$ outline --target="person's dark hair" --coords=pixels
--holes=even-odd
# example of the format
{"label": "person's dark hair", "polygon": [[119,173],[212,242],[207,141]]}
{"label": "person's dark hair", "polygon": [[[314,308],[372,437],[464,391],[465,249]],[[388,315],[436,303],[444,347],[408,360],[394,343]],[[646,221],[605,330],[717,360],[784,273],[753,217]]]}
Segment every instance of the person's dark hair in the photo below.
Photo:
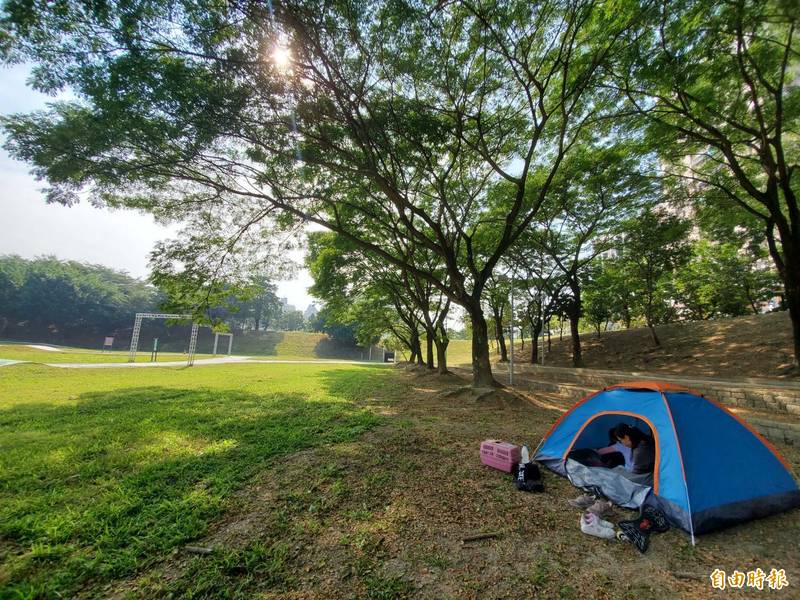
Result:
{"label": "person's dark hair", "polygon": [[611,427],[613,428],[610,428],[608,433],[609,439],[609,445],[612,446],[617,443],[619,441],[615,433],[616,427]]}
{"label": "person's dark hair", "polygon": [[630,438],[631,442],[631,447],[635,448],[642,442],[652,443],[650,436],[649,436],[636,427],[624,423],[620,423],[612,430],[616,441],[626,436]]}

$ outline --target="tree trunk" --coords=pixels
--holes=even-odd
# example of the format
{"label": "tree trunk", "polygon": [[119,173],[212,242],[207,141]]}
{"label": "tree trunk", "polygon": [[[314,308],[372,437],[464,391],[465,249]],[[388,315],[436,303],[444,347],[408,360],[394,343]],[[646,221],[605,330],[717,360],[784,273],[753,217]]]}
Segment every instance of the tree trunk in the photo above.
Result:
{"label": "tree trunk", "polygon": [[573,367],[578,368],[583,367],[582,352],[579,331],[579,317],[577,311],[573,311],[569,316],[571,339],[572,337],[572,357]]}
{"label": "tree trunk", "polygon": [[479,388],[494,387],[499,387],[492,374],[490,358],[488,334],[488,327],[482,311],[479,307],[471,310],[470,315],[472,323],[472,354],[473,376],[473,387]]}
{"label": "tree trunk", "polygon": [[[793,363],[795,371],[800,370],[800,244],[796,241],[799,237],[782,215],[776,226],[780,235],[780,248],[775,238],[774,233],[775,219],[770,219],[765,233],[770,255],[783,283],[784,291],[783,302],[788,310],[792,326],[794,357]],[[787,204],[797,210],[798,204],[793,192],[788,190]],[[774,207],[780,205],[776,199],[773,203]]]}
{"label": "tree trunk", "polygon": [[502,315],[495,312],[493,316],[495,327],[495,335],[499,346],[500,356],[501,354],[500,362],[508,362],[508,354],[503,331],[502,324]]}
{"label": "tree trunk", "polygon": [[426,333],[426,366],[428,370],[434,370],[435,368],[433,347],[435,334],[429,329]]}
{"label": "tree trunk", "polygon": [[657,335],[653,324],[651,320],[649,318],[647,321],[647,325],[651,333],[652,338],[654,343],[656,346],[660,346],[661,344],[660,340]]}
{"label": "tree trunk", "polygon": [[[800,256],[791,257],[787,251],[787,259],[784,277],[785,300],[792,325],[794,356],[794,364],[795,370],[800,369]],[[786,252],[786,243],[784,247]]]}
{"label": "tree trunk", "polygon": [[622,310],[622,317],[625,324],[625,329],[630,329],[632,319],[631,315],[630,310],[627,304],[624,304]]}
{"label": "tree trunk", "polygon": [[551,333],[550,328],[548,325],[547,335],[547,339],[548,353],[552,352],[551,351]]}
{"label": "tree trunk", "polygon": [[[419,333],[416,331],[412,330],[411,335],[411,341],[413,349],[413,353],[415,356],[417,365],[421,366],[425,365],[422,353],[422,350],[420,342]],[[414,357],[412,357],[412,362],[414,362]]]}
{"label": "tree trunk", "polygon": [[539,360],[539,351],[538,334],[534,334],[531,338],[531,353],[530,364],[534,365],[538,364]]}
{"label": "tree trunk", "polygon": [[446,352],[449,344],[449,340],[446,336],[440,339],[438,335],[434,340],[436,346],[437,360],[437,374],[444,375],[448,374]]}
{"label": "tree trunk", "polygon": [[573,278],[569,286],[573,296],[571,304],[569,306],[568,315],[570,323],[570,330],[572,341],[572,361],[575,368],[584,367],[583,361],[579,330],[579,322],[582,312],[581,288],[577,279]]}
{"label": "tree trunk", "polygon": [[529,319],[530,324],[531,328],[531,354],[530,363],[534,365],[538,364],[539,358],[539,344],[538,339],[542,330],[536,326],[533,321]]}

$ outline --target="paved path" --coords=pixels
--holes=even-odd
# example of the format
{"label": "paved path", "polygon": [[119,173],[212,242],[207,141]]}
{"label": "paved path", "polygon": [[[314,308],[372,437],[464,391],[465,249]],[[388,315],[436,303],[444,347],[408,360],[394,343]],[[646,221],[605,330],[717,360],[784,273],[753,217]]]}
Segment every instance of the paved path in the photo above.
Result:
{"label": "paved path", "polygon": [[28,344],[27,343],[27,347],[40,350],[51,352],[62,352],[62,349],[50,345]]}
{"label": "paved path", "polygon": [[287,360],[277,359],[273,360],[265,359],[251,359],[246,362],[250,363],[269,364],[273,363],[278,364],[359,364],[364,365],[368,364],[375,365],[392,365],[392,363],[384,363],[372,361],[363,361],[339,359],[324,359],[302,360]]}
{"label": "paved path", "polygon": [[[246,356],[225,357],[195,360],[194,366],[233,364],[366,364],[383,365],[381,363],[334,359],[330,360],[285,360],[277,359],[273,360],[259,359],[254,360]],[[186,366],[186,360],[180,361],[151,362],[131,363],[46,363],[46,366],[61,368],[93,369],[102,368],[143,368],[166,367],[181,367]]]}
{"label": "paved path", "polygon": [[0,367],[15,364],[17,364],[21,362],[25,362],[26,361],[21,361],[6,359],[0,359]]}
{"label": "paved path", "polygon": [[[111,363],[45,363],[47,366],[61,368],[78,368],[83,369],[106,368],[141,368],[187,366],[187,360],[180,361],[146,362],[127,363],[129,362]],[[231,357],[226,357],[203,359],[195,359],[194,366],[239,363],[243,363],[248,362],[249,357],[243,356],[233,356]]]}

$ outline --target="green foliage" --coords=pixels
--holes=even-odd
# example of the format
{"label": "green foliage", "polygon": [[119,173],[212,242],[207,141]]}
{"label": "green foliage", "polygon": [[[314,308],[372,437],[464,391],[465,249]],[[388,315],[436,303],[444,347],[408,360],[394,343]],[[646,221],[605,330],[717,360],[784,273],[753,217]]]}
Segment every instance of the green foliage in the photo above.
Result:
{"label": "green foliage", "polygon": [[[154,280],[167,294],[170,306],[214,322],[210,309],[247,295],[254,271],[273,276],[283,262],[290,236],[312,223],[340,237],[310,248],[318,295],[327,302],[327,322],[348,326],[361,343],[373,343],[388,331],[411,342],[419,325],[446,343],[426,303],[438,294],[439,316],[450,301],[460,304],[472,319],[477,339],[483,339],[485,287],[512,247],[534,230],[564,275],[557,302],[574,326],[585,311],[582,296],[595,256],[604,250],[615,226],[655,199],[654,170],[693,183],[673,186],[670,203],[694,202],[704,227],[736,232],[732,218],[714,218],[709,206],[736,205],[751,251],[765,238],[800,335],[800,256],[798,240],[797,169],[800,90],[795,84],[797,13],[786,0],[640,2],[636,0],[448,3],[301,1],[292,5],[184,2],[175,10],[171,3],[105,4],[7,2],[1,27],[4,60],[33,63],[32,85],[49,94],[68,89],[73,96],[40,112],[4,117],[10,153],[29,162],[50,186],[49,200],[70,205],[84,196],[99,204],[147,210],[161,219],[186,222],[179,239],[160,246],[153,255]],[[734,305],[711,309],[715,282],[700,276],[712,262],[732,274],[737,261],[697,259],[681,282],[666,276],[682,261],[665,249],[663,260],[647,259],[648,267],[631,261],[622,271],[639,278],[639,289],[624,291],[608,276],[616,301],[592,297],[594,322],[616,311],[628,323],[637,309],[649,324],[673,318],[683,309],[693,316],[736,312]],[[476,353],[476,382],[491,383],[489,358],[482,341]],[[405,295],[375,284],[376,272],[391,268]],[[289,66],[265,59],[280,41],[292,55]],[[755,299],[767,283],[747,283]],[[394,303],[411,296],[413,307]]]}
{"label": "green foliage", "polygon": [[244,300],[239,300],[238,304],[234,304],[234,310],[221,318],[232,323],[242,329],[251,328],[256,331],[266,329],[281,315],[282,307],[276,292],[276,286],[262,275],[252,278]]}
{"label": "green foliage", "polygon": [[[603,63],[638,16],[637,2],[614,1],[615,10],[594,10],[593,2],[421,3],[366,3],[305,1],[290,5],[186,2],[177,10],[168,2],[86,8],[83,4],[9,3],[3,21],[6,58],[34,63],[33,86],[51,92],[69,88],[76,98],[36,113],[4,118],[10,153],[33,164],[50,186],[49,200],[70,205],[84,194],[97,203],[148,210],[159,218],[188,221],[179,241],[162,246],[153,257],[156,281],[178,302],[198,314],[221,302],[251,247],[277,259],[285,254],[274,233],[314,223],[336,232],[378,260],[416,276],[414,285],[431,286],[470,313],[477,329],[484,329],[480,295],[495,266],[540,210],[565,157],[585,131],[616,109],[617,99],[600,84]],[[283,39],[293,57],[287,69],[264,58]],[[480,345],[477,382],[490,383],[491,373],[485,342]],[[361,339],[376,338],[365,327]],[[598,125],[598,138],[609,131]]]}
{"label": "green foliage", "polygon": [[598,281],[586,289],[583,297],[584,303],[584,316],[590,325],[594,327],[599,337],[602,328],[605,328],[613,320],[615,313],[615,308],[612,297],[606,293],[606,289],[603,285],[604,282]]}
{"label": "green foliage", "polygon": [[[593,276],[587,281],[585,299],[588,305],[586,310],[588,319],[596,328],[600,323],[608,320],[622,323],[629,328],[636,314],[635,297],[637,290],[635,282],[631,280],[626,263],[622,260],[611,258],[599,260],[593,272]],[[622,251],[625,247],[620,247],[618,251]]]}
{"label": "green foliage", "polygon": [[[1,256],[0,261],[0,335],[8,326],[10,334],[40,336],[56,331],[62,336],[75,332],[99,335],[110,334],[116,329],[130,326],[135,313],[156,309],[161,297],[153,287],[124,273],[100,266],[68,261],[60,261],[53,257],[44,257],[28,260],[15,256]],[[21,327],[9,327],[23,322]]]}
{"label": "green foliage", "polygon": [[[796,85],[800,62],[797,45],[800,14],[795,1],[777,0],[718,2],[711,0],[684,0],[652,4],[640,24],[625,34],[630,44],[611,60],[609,71],[615,84],[624,94],[627,107],[646,123],[648,137],[658,146],[663,171],[676,182],[676,192],[702,207],[701,218],[709,224],[731,231],[760,229],[758,237],[766,240],[771,260],[784,285],[784,299],[792,317],[795,366],[800,360],[800,244],[800,212],[798,171],[800,151],[800,86]],[[709,295],[700,283],[687,293],[697,314],[705,314]],[[724,206],[722,216],[709,218],[708,209]]]}
{"label": "green foliage", "polygon": [[365,346],[377,343],[387,332],[406,327],[399,315],[399,309],[407,309],[411,304],[408,288],[403,285],[402,274],[395,268],[375,260],[371,260],[355,245],[342,236],[335,233],[309,233],[308,238],[308,254],[305,262],[315,282],[309,292],[324,302],[324,308],[321,314],[327,330],[344,335],[349,331],[359,343]]}
{"label": "green foliage", "polygon": [[647,210],[637,218],[626,221],[621,226],[620,230],[624,238],[618,259],[633,289],[632,298],[634,311],[643,316],[648,326],[652,327],[656,323],[670,321],[675,315],[672,288],[672,276],[690,259],[690,248],[686,239],[690,228],[689,222],[674,215],[657,214],[653,211]]}
{"label": "green foliage", "polygon": [[772,270],[753,260],[746,250],[734,244],[717,244],[702,240],[693,244],[692,258],[675,275],[676,296],[689,318],[698,319],[739,316],[752,312],[757,314],[761,303],[774,295],[779,286],[779,281]]}
{"label": "green foliage", "polygon": [[302,312],[298,310],[293,310],[291,311],[282,311],[275,322],[275,328],[281,331],[300,331],[305,329],[306,325],[306,321]]}

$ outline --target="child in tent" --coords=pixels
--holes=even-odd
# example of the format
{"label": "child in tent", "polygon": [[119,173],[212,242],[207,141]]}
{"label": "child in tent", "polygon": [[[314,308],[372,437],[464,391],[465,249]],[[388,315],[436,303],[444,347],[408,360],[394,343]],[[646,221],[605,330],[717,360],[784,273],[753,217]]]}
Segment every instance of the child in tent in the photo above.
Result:
{"label": "child in tent", "polygon": [[652,474],[655,464],[655,444],[652,437],[644,433],[636,427],[623,423],[619,423],[614,429],[614,435],[618,442],[630,450],[630,466],[626,460],[625,469],[636,475]]}
{"label": "child in tent", "polygon": [[629,469],[632,465],[631,458],[632,450],[617,439],[615,431],[616,427],[609,429],[609,446],[603,448],[599,448],[597,452],[600,456],[603,463],[610,468],[617,466],[624,466]]}
{"label": "child in tent", "polygon": [[[655,444],[653,438],[643,432],[639,428],[624,423],[620,423],[608,432],[612,445],[596,450],[602,458],[613,456],[614,453],[619,453],[624,463],[615,465],[608,460],[603,460],[614,471],[636,483],[643,485],[652,486],[653,482],[653,472],[655,464]],[[588,508],[593,512],[603,514],[595,509],[603,501],[587,495],[568,501],[571,506],[584,509]]]}

